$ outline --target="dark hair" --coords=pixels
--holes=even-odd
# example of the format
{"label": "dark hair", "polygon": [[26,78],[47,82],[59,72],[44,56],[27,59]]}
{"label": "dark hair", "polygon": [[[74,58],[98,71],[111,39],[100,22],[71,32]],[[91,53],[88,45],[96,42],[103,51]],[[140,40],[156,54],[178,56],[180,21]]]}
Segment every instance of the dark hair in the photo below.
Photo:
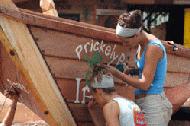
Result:
{"label": "dark hair", "polygon": [[[92,84],[94,80],[94,78],[97,78],[98,81],[101,81],[102,80],[102,76],[106,74],[110,74],[108,70],[103,66],[97,65],[95,65],[93,69],[93,73],[91,79],[90,78]],[[110,88],[100,88],[100,89],[104,90],[102,91],[108,94],[112,94],[111,93],[116,91],[115,87],[111,87]],[[99,88],[96,88],[94,88],[90,86],[92,91],[95,92],[97,91],[95,90]]]}
{"label": "dark hair", "polygon": [[96,76],[99,82],[100,80],[101,82],[102,76],[103,75],[105,74],[108,73],[108,69],[107,71],[106,68],[102,66],[98,65],[95,65],[92,71],[92,76],[90,80],[93,81]]}
{"label": "dark hair", "polygon": [[127,12],[120,15],[119,18],[118,22],[120,26],[121,25],[122,27],[129,28],[139,28],[143,26],[142,19],[142,14],[141,10],[136,10],[128,12]]}
{"label": "dark hair", "polygon": [[[106,92],[104,93],[110,94],[116,91],[115,87],[110,87],[112,88],[99,88],[103,90],[103,92]],[[96,89],[99,89],[97,88],[91,88],[92,91],[96,93]]]}

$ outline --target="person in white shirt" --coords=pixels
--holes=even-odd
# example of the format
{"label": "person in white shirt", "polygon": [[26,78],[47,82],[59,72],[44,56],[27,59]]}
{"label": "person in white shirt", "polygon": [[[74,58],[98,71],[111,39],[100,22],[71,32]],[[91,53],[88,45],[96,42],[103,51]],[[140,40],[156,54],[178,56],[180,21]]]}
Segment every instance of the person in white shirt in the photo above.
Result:
{"label": "person in white shirt", "polygon": [[115,89],[115,87],[112,75],[109,73],[103,73],[105,72],[104,69],[101,70],[99,69],[100,71],[96,71],[96,75],[92,77],[91,82],[91,88],[93,96],[95,100],[103,109],[103,113],[106,123],[107,126],[146,126],[146,123],[144,119],[144,115],[141,112],[139,107],[134,102],[119,95],[117,93]]}

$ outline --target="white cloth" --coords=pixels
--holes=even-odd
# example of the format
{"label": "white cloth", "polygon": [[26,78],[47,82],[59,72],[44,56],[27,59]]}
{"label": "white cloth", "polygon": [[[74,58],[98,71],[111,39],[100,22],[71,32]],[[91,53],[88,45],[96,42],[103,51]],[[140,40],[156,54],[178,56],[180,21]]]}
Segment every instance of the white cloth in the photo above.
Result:
{"label": "white cloth", "polygon": [[117,97],[117,98],[112,99],[117,102],[119,106],[120,111],[119,116],[119,118],[120,126],[135,126],[134,119],[134,110],[139,111],[140,111],[140,108],[132,101],[130,101],[126,99],[121,97]]}
{"label": "white cloth", "polygon": [[102,80],[98,81],[96,76],[94,79],[94,83],[93,81],[92,86],[94,88],[110,88],[114,87],[114,84],[113,77],[109,75],[103,75],[102,78]]}
{"label": "white cloth", "polygon": [[117,23],[116,30],[116,35],[123,37],[132,37],[133,36],[141,30],[141,28],[125,28],[121,26],[118,24]]}

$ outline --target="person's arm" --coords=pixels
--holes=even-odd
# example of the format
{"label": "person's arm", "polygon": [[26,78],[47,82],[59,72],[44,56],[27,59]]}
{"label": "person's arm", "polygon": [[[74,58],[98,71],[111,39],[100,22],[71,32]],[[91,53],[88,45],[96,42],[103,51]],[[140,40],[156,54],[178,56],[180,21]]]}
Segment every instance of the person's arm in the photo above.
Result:
{"label": "person's arm", "polygon": [[13,96],[11,97],[12,103],[13,104],[11,104],[9,109],[6,115],[3,119],[2,123],[6,126],[11,126],[13,121],[16,110],[17,103],[18,99],[18,96]]}
{"label": "person's arm", "polygon": [[5,117],[4,117],[2,122],[3,126],[11,126],[13,121],[16,110],[17,103],[20,95],[21,90],[19,85],[15,83],[10,81],[9,79],[8,82],[9,82],[11,86],[7,89],[5,90],[4,95],[8,98],[12,100],[11,102],[12,102],[8,111]]}
{"label": "person's arm", "polygon": [[117,103],[113,101],[113,102],[108,103],[103,107],[103,111],[104,117],[106,121],[106,126],[120,126],[119,121],[119,107]]}
{"label": "person's arm", "polygon": [[148,46],[146,51],[145,58],[145,63],[144,68],[142,73],[142,77],[141,79],[132,77],[132,76],[127,75],[121,72],[120,72],[113,67],[111,67],[109,66],[108,68],[113,75],[122,80],[126,82],[130,85],[136,88],[139,88],[144,90],[148,90],[148,89],[152,82],[154,77],[158,61],[160,60],[163,54],[163,52],[159,47],[155,46]]}

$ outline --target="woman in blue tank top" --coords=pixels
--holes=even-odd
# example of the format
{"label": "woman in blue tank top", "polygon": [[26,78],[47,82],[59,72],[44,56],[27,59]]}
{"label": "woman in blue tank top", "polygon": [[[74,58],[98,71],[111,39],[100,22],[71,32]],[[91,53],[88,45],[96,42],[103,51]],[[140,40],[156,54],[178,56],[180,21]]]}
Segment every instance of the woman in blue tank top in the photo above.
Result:
{"label": "woman in blue tank top", "polygon": [[107,67],[113,75],[120,79],[124,81],[128,84],[136,88],[135,94],[136,102],[141,108],[144,113],[148,123],[148,126],[167,126],[172,114],[172,105],[165,96],[164,90],[164,86],[167,70],[167,57],[165,48],[159,39],[158,39],[153,35],[146,32],[142,30],[142,16],[140,10],[136,10],[128,13],[123,13],[125,14],[120,15],[116,29],[116,34],[123,42],[123,46],[133,48],[137,47],[139,45],[141,48],[137,55],[135,59],[137,66],[139,70],[139,78],[135,78],[119,71],[114,68],[115,67],[107,66]]}

